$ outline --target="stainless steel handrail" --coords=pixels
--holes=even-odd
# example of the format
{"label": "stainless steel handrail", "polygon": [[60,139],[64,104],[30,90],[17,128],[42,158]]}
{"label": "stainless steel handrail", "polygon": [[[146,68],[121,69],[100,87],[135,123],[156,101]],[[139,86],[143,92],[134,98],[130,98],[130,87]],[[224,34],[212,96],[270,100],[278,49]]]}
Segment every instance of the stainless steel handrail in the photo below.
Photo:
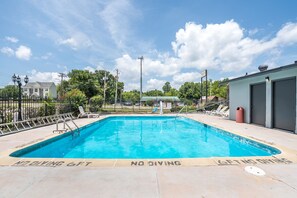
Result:
{"label": "stainless steel handrail", "polygon": [[181,113],[184,108],[186,108],[186,115],[187,113],[187,105],[186,105],[176,114],[175,118],[176,117]]}

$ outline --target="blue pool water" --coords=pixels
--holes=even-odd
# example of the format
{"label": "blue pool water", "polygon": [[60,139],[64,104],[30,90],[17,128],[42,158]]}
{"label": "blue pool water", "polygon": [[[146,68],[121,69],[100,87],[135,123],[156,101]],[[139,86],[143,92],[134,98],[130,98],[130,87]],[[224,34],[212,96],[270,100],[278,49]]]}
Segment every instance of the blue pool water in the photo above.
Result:
{"label": "blue pool water", "polygon": [[272,156],[281,152],[276,149],[213,127],[182,117],[156,116],[120,116],[118,117],[110,117],[94,123],[82,128],[80,132],[80,136],[74,138],[68,133],[15,152],[10,156],[19,157],[42,158],[88,158],[111,159],[142,159],[147,158],[151,159],[162,158],[197,158],[220,157],[259,156]]}

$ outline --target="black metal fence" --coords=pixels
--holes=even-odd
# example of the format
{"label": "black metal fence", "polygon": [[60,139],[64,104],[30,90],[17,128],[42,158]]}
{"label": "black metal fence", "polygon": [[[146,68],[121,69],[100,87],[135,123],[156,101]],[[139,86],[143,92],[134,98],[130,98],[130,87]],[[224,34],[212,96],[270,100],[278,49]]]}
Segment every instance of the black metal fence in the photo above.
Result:
{"label": "black metal fence", "polygon": [[20,110],[19,109],[19,102],[18,97],[14,96],[12,96],[0,95],[0,124],[14,122],[19,120],[19,110],[20,112],[21,110],[20,116],[21,114],[21,120],[27,120],[33,118],[44,116],[54,115],[58,110],[58,113],[68,113],[72,111],[71,105],[69,103],[65,103],[57,101],[50,100],[46,98],[39,98],[33,97],[23,96],[20,102],[21,106]]}

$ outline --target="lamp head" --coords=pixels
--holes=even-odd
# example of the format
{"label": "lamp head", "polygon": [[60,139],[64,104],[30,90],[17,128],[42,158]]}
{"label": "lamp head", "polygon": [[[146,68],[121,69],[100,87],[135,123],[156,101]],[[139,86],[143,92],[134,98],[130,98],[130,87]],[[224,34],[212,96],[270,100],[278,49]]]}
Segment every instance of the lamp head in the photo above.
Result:
{"label": "lamp head", "polygon": [[21,78],[18,76],[16,79],[17,84],[18,83],[21,83]]}
{"label": "lamp head", "polygon": [[15,74],[12,76],[12,80],[15,84],[17,78]]}
{"label": "lamp head", "polygon": [[29,81],[29,79],[27,75],[26,76],[24,79],[25,84],[27,84]]}

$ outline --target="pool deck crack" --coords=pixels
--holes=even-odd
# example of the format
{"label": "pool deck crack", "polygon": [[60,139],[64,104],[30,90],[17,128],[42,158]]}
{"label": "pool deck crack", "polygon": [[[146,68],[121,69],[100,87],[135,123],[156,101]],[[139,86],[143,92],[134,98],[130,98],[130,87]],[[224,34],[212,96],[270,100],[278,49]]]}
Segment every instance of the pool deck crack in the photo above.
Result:
{"label": "pool deck crack", "polygon": [[275,181],[281,182],[282,183],[295,190],[296,192],[297,190],[297,189],[289,184],[280,179],[272,177],[268,177],[271,179]]}

